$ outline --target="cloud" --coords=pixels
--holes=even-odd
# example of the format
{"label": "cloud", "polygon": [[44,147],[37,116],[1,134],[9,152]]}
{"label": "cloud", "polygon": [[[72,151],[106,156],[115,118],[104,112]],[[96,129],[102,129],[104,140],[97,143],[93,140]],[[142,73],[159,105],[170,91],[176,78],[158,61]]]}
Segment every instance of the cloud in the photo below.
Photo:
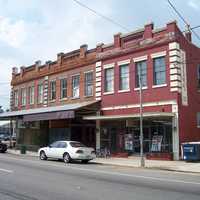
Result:
{"label": "cloud", "polygon": [[192,8],[198,11],[200,10],[200,1],[198,0],[189,0],[188,5]]}
{"label": "cloud", "polygon": [[6,17],[0,16],[0,40],[6,43],[12,47],[17,48],[18,48],[23,45],[24,42],[26,38],[25,24],[23,20],[16,21],[12,21],[11,19]]}

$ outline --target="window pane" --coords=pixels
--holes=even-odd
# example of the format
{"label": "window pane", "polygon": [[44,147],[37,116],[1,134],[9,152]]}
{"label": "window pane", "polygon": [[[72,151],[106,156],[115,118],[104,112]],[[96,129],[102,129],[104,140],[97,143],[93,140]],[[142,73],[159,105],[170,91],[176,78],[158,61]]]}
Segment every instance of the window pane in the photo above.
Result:
{"label": "window pane", "polygon": [[87,72],[89,73],[85,73],[85,96],[92,96],[93,94],[93,72]]}
{"label": "window pane", "polygon": [[153,64],[154,62],[154,85],[158,85],[166,83],[166,72],[165,57],[158,57],[160,58],[155,58]]}
{"label": "window pane", "polygon": [[137,88],[140,87],[139,80],[139,76],[141,76],[141,80],[142,86],[147,86],[147,65],[146,61],[139,61],[141,62],[137,62],[136,65],[136,74],[135,72],[136,76],[135,78],[136,82],[136,86]]}
{"label": "window pane", "polygon": [[80,77],[78,74],[77,76],[73,76],[72,79],[72,95],[74,98],[78,98],[79,96],[79,83]]}
{"label": "window pane", "polygon": [[119,69],[120,75],[120,85],[119,89],[122,90],[128,90],[129,88],[129,66],[127,65],[122,65],[122,67],[121,65]]}
{"label": "window pane", "polygon": [[56,98],[56,81],[51,81],[50,84],[50,100],[55,100]]}
{"label": "window pane", "polygon": [[25,106],[26,104],[26,88],[22,88],[21,92],[22,106]]}
{"label": "window pane", "polygon": [[60,80],[61,90],[61,97],[59,98],[63,99],[61,98],[66,98],[67,96],[67,79],[62,79]]}
{"label": "window pane", "polygon": [[43,84],[39,84],[38,87],[38,102],[39,104],[43,102]]}
{"label": "window pane", "polygon": [[110,92],[114,91],[114,68],[108,68],[110,69],[105,69],[105,89],[104,87],[105,92]]}

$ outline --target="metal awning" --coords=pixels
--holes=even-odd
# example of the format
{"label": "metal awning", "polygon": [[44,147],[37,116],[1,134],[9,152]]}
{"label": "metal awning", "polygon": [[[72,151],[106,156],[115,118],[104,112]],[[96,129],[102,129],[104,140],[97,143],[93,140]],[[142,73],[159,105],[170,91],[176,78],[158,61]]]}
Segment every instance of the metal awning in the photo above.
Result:
{"label": "metal awning", "polygon": [[[116,115],[100,116],[86,116],[82,119],[89,120],[113,120],[122,119],[139,118],[140,116],[140,114],[138,113],[136,114],[120,115]],[[161,117],[174,117],[174,113],[168,112],[146,112],[142,114],[144,118]]]}
{"label": "metal awning", "polygon": [[16,111],[6,112],[0,114],[0,120],[8,120],[17,118],[21,118],[25,121],[38,121],[42,120],[61,119],[74,118],[75,114],[75,111],[88,106],[90,107],[91,106],[92,108],[92,104],[95,104],[99,101],[89,101],[87,102],[77,103],[61,105],[62,106],[41,107],[43,108],[29,109]]}

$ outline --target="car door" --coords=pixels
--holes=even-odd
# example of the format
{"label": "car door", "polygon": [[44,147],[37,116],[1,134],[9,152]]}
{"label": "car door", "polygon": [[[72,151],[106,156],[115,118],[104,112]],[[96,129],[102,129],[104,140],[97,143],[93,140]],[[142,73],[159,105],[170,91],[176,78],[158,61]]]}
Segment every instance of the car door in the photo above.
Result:
{"label": "car door", "polygon": [[47,157],[54,158],[56,158],[56,151],[59,144],[59,141],[57,141],[55,142],[50,145],[49,146],[46,151],[46,153]]}
{"label": "car door", "polygon": [[60,141],[56,150],[56,156],[58,159],[62,159],[63,157],[63,155],[66,151],[67,147],[67,143],[63,141],[61,141],[61,143]]}

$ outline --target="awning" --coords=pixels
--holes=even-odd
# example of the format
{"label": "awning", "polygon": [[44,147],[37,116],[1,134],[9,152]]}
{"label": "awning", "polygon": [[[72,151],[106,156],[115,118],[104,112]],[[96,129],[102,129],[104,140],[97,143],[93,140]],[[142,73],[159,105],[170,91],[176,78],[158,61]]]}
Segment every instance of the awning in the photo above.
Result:
{"label": "awning", "polygon": [[43,107],[42,108],[30,109],[16,111],[6,112],[0,114],[0,120],[8,120],[17,118],[21,118],[25,121],[38,121],[42,120],[61,119],[74,118],[75,116],[75,111],[77,111],[81,109],[86,109],[87,107],[91,107],[91,108],[95,107],[93,105],[99,102],[97,101],[89,101],[87,102],[77,103],[71,104],[67,104],[59,106]]}
{"label": "awning", "polygon": [[[116,115],[100,116],[102,115],[96,116],[86,116],[82,119],[89,120],[113,120],[122,119],[139,118],[140,116],[140,115],[138,112],[137,114],[121,115]],[[143,113],[143,118],[147,118],[160,117],[174,117],[174,113],[166,112],[147,112]]]}

